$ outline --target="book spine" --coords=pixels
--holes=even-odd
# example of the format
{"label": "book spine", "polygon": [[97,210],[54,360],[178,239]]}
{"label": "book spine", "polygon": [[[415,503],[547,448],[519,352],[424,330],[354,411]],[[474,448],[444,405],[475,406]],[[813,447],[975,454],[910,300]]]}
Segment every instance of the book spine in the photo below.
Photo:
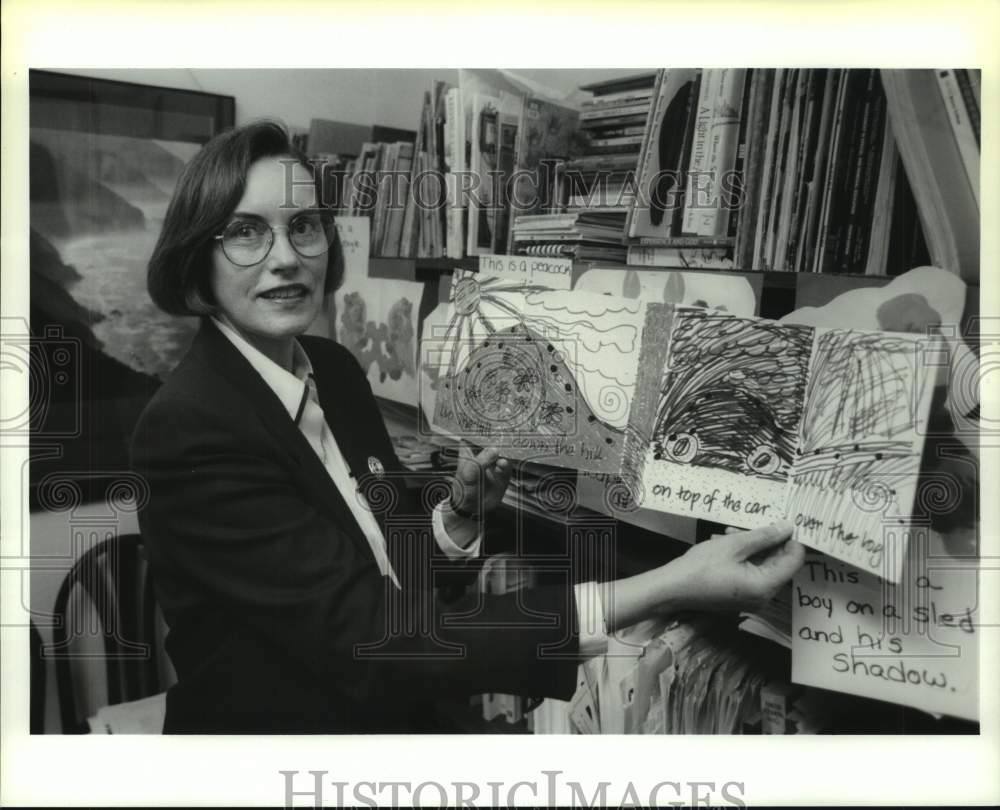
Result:
{"label": "book spine", "polygon": [[604,157],[583,157],[563,162],[564,172],[574,172],[582,174],[601,172],[624,174],[634,172],[638,162],[634,156],[621,155]]}
{"label": "book spine", "polygon": [[429,105],[429,94],[425,92],[421,113],[421,120],[414,146],[414,151],[409,188],[401,235],[400,256],[407,257],[416,257],[418,236],[417,229],[417,214],[415,180],[422,167],[422,154],[424,147],[424,139],[425,123]]}
{"label": "book spine", "polygon": [[760,199],[754,219],[755,223],[752,270],[761,270],[765,268],[764,255],[766,240],[765,227],[772,200],[774,164],[777,148],[777,134],[780,121],[781,103],[783,87],[787,80],[784,68],[779,68],[775,71],[769,107],[769,113],[764,138],[766,147],[760,182]]}
{"label": "book spine", "polygon": [[[655,123],[661,115],[665,105],[662,96],[662,90],[665,80],[666,70],[661,68],[657,72],[653,90],[652,101],[649,107],[639,157],[637,161],[637,181],[649,183],[648,177],[651,171],[651,164],[653,160],[651,145],[656,127]],[[637,208],[640,204],[640,195],[636,195],[635,199],[629,208],[626,220],[624,232],[629,239],[636,235]],[[583,167],[583,159],[564,166],[564,171],[570,171],[569,165]]]}
{"label": "book spine", "polygon": [[938,84],[947,113],[948,120],[977,205],[980,203],[979,174],[980,165],[979,142],[970,117],[954,70],[935,70]]}
{"label": "book spine", "polygon": [[850,97],[849,92],[853,74],[851,70],[840,70],[839,87],[834,109],[834,122],[827,168],[824,180],[823,195],[813,272],[821,272],[827,259],[835,193],[838,182],[838,172],[842,170],[841,154],[843,149],[845,125]]}
{"label": "book spine", "polygon": [[690,166],[701,85],[702,81],[702,70],[696,70],[695,75],[687,96],[685,109],[683,135],[679,157],[675,168],[677,179],[677,193],[674,209],[671,214],[670,224],[667,231],[668,236],[679,235],[683,228],[684,206],[687,182],[690,171]]}
{"label": "book spine", "polygon": [[856,206],[854,206],[849,224],[848,243],[850,247],[845,263],[847,272],[856,273],[864,272],[872,229],[874,199],[876,194],[886,128],[886,102],[877,73],[873,71],[875,75],[872,104],[870,132],[867,146],[863,153],[863,164],[860,169],[861,183]]}
{"label": "book spine", "polygon": [[965,69],[954,70],[956,78],[975,137],[977,146],[981,147],[981,112],[974,88],[974,84],[970,76],[970,71]]}
{"label": "book spine", "polygon": [[599,138],[591,140],[590,147],[615,147],[624,146],[635,147],[641,145],[642,141],[642,136],[628,135],[630,136]]}
{"label": "book spine", "polygon": [[585,120],[579,121],[578,126],[582,131],[590,133],[602,132],[608,129],[619,127],[639,127],[643,125],[648,115],[648,109],[639,113],[619,116],[610,116],[605,118],[594,120]]}
{"label": "book spine", "polygon": [[899,161],[890,122],[886,116],[881,155],[879,162],[879,174],[873,206],[873,216],[869,239],[869,247],[864,271],[866,275],[882,276],[886,275],[889,229],[893,207],[893,195],[895,187],[895,179]]}
{"label": "book spine", "polygon": [[770,111],[770,102],[774,79],[774,71],[770,69],[755,69],[753,76],[754,87],[750,102],[750,123],[748,133],[747,149],[741,205],[738,222],[734,263],[739,269],[750,269],[753,264],[753,231],[755,227],[761,192],[761,176],[767,144],[766,129]]}
{"label": "book spine", "polygon": [[853,243],[857,236],[857,218],[862,185],[862,175],[865,159],[872,136],[872,119],[874,108],[874,85],[877,80],[877,72],[869,69],[864,78],[865,83],[863,93],[860,101],[859,114],[852,129],[856,134],[852,141],[851,149],[846,166],[845,191],[843,198],[841,226],[837,253],[833,267],[834,272],[844,273],[849,272],[849,258],[853,249]]}
{"label": "book spine", "polygon": [[779,131],[777,135],[777,147],[773,172],[771,205],[767,220],[764,265],[767,269],[778,270],[775,259],[777,238],[782,207],[790,136],[792,129],[792,118],[798,85],[799,70],[793,69],[788,73],[782,95]]}
{"label": "book spine", "polygon": [[409,181],[413,160],[413,144],[401,142],[396,166],[389,185],[390,194],[386,236],[384,240],[382,255],[390,257],[399,256],[403,220],[405,215],[405,207],[409,189]]}
{"label": "book spine", "polygon": [[705,199],[704,179],[707,166],[715,99],[721,94],[721,70],[704,70],[696,108],[692,148],[684,199],[684,213],[682,221],[682,234],[698,235],[699,207],[707,203]]}
{"label": "book spine", "polygon": [[807,69],[801,69],[798,75],[790,125],[787,158],[782,189],[782,203],[777,225],[777,233],[775,246],[774,270],[788,271],[788,257],[792,239],[792,227],[801,168],[805,138],[804,117],[808,106],[807,97],[808,87],[812,71]]}
{"label": "book spine", "polygon": [[370,250],[372,255],[381,255],[383,236],[388,194],[388,181],[394,161],[394,145],[379,143],[378,148],[378,158],[372,172],[375,183],[375,199],[369,215],[371,222],[371,235]]}
{"label": "book spine", "polygon": [[693,248],[727,248],[732,246],[733,240],[726,237],[678,236],[674,237],[639,237],[638,242],[639,246],[660,247]]}
{"label": "book spine", "polygon": [[719,236],[727,234],[727,223],[722,198],[723,183],[728,181],[734,166],[738,144],[738,135],[742,113],[747,70],[741,69],[724,69],[719,96],[714,106],[712,126],[706,170],[711,181],[710,208],[704,209],[696,233],[707,236]]}
{"label": "book spine", "polygon": [[640,150],[640,142],[605,146],[591,145],[587,150],[588,154],[596,156],[599,155],[619,155],[626,154],[634,156],[637,160]]}
{"label": "book spine", "polygon": [[812,171],[806,188],[806,206],[804,215],[802,245],[797,257],[796,270],[802,272],[812,269],[815,249],[816,234],[822,200],[823,185],[828,164],[833,122],[833,116],[839,85],[840,71],[833,69],[826,70],[819,124],[818,137]]}
{"label": "book spine", "polygon": [[736,140],[737,144],[730,182],[723,181],[720,191],[720,217],[725,225],[721,232],[734,239],[737,235],[738,215],[739,211],[738,200],[742,197],[746,165],[751,111],[750,102],[757,71],[749,70],[744,80],[744,89],[740,107],[738,131]]}
{"label": "book spine", "polygon": [[610,127],[592,128],[589,131],[593,133],[593,137],[597,139],[619,138],[626,137],[638,137],[640,143],[645,131],[645,127],[640,125],[626,126],[619,126],[615,125]]}
{"label": "book spine", "polygon": [[446,245],[446,253],[449,258],[462,258],[464,253],[461,210],[462,202],[459,198],[462,167],[461,163],[464,141],[462,130],[463,117],[461,113],[460,92],[458,88],[452,87],[447,92],[445,100],[445,112],[446,118],[444,130],[446,173],[445,177],[447,196],[447,221],[448,225]]}
{"label": "book spine", "polygon": [[629,102],[638,102],[645,101],[651,98],[653,94],[652,88],[627,90],[597,96],[583,101],[581,105],[584,109],[596,109]]}
{"label": "book spine", "polygon": [[573,248],[569,246],[557,244],[531,244],[527,245],[518,245],[516,249],[519,254],[540,257],[548,257],[555,258],[573,253]]}
{"label": "book spine", "polygon": [[791,271],[798,271],[805,238],[805,221],[809,190],[815,168],[816,154],[823,86],[827,70],[810,70],[807,85],[807,99],[803,121],[803,135],[800,141],[799,166],[793,199],[786,264]]}
{"label": "book spine", "polygon": [[610,106],[606,108],[591,110],[586,110],[580,113],[580,118],[583,121],[594,121],[602,119],[635,115],[643,115],[647,113],[649,105],[648,103],[640,103],[642,104],[618,105]]}

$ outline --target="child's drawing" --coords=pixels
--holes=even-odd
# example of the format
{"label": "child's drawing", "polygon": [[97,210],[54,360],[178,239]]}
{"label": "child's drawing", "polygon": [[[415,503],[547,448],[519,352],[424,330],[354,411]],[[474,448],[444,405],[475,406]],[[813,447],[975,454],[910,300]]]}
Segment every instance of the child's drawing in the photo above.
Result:
{"label": "child's drawing", "polygon": [[926,419],[931,386],[921,360],[920,339],[907,335],[835,329],[819,331],[797,458],[793,467],[788,513],[809,527],[803,542],[864,568],[896,579],[901,549],[887,549],[885,536],[906,523],[911,510],[923,443],[918,427]]}
{"label": "child's drawing", "polygon": [[423,284],[410,281],[370,277],[368,273],[369,222],[366,217],[341,217],[336,221],[345,259],[344,283],[335,295],[334,333],[337,341],[353,353],[364,370],[375,395],[416,407],[418,397],[416,372],[418,312],[423,291]]}
{"label": "child's drawing", "polygon": [[672,332],[668,368],[652,434],[654,458],[781,481],[785,479],[794,457],[797,430],[801,419],[813,331],[808,327],[783,326],[767,321],[716,315],[694,310],[678,312]]}
{"label": "child's drawing", "polygon": [[671,335],[668,345],[645,334],[621,474],[638,501],[648,508],[751,528],[785,517],[794,523],[796,540],[896,582],[906,545],[933,381],[926,358],[935,354],[921,336],[843,329],[824,329],[652,304],[647,306],[646,332]]}
{"label": "child's drawing", "polygon": [[497,277],[480,278],[467,271],[454,276],[450,319],[442,337],[433,339],[440,368],[434,426],[469,437],[477,443],[498,443],[511,458],[528,458],[568,467],[601,472],[618,472],[638,360],[643,303],[610,297],[558,291]]}

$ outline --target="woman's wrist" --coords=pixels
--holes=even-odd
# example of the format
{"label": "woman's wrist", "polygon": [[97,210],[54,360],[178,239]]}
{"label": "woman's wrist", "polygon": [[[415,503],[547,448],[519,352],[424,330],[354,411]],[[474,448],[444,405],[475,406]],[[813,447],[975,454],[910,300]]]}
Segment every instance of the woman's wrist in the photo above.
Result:
{"label": "woman's wrist", "polygon": [[674,563],[668,563],[654,569],[616,581],[601,583],[601,593],[608,630],[614,631],[655,615],[664,615],[685,609],[684,599],[685,587],[682,581],[682,573]]}

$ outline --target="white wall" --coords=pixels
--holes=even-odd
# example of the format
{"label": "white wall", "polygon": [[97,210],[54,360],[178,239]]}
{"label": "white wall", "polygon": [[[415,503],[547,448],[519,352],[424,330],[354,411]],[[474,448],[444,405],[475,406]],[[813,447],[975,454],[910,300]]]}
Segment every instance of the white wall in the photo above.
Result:
{"label": "white wall", "polygon": [[[81,75],[235,96],[237,124],[262,117],[278,118],[291,127],[307,129],[311,118],[323,118],[364,125],[376,124],[413,130],[418,126],[424,90],[429,90],[434,79],[458,83],[457,69],[138,69],[88,69],[59,71]],[[561,69],[513,69],[516,73],[549,86],[563,95],[583,84],[636,73],[635,69]]]}

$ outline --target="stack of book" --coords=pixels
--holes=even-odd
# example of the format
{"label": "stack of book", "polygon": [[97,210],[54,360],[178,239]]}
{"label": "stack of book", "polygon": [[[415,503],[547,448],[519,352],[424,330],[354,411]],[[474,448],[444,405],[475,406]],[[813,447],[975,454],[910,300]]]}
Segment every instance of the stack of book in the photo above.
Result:
{"label": "stack of book", "polygon": [[586,210],[594,212],[626,213],[634,201],[635,172],[645,130],[657,73],[645,73],[621,79],[584,86],[579,90],[591,93],[592,97],[583,102],[580,117],[580,128],[585,144],[582,156],[559,165],[557,179],[559,186],[558,200],[566,211]]}
{"label": "stack of book", "polygon": [[446,104],[453,104],[457,90],[446,82],[435,81],[430,91],[424,93],[421,115],[405,194],[400,197],[404,202],[398,252],[377,255],[426,258],[439,258],[448,255],[449,233],[449,207],[444,178],[454,157],[452,136],[453,117],[446,112]]}
{"label": "stack of book", "polygon": [[371,222],[371,255],[399,256],[406,197],[414,152],[414,143],[399,141],[394,143],[367,142],[362,145],[359,155],[351,157],[327,153],[311,153],[312,160],[322,160],[323,182],[323,203],[334,209],[335,213],[346,216],[367,216]]}
{"label": "stack of book", "polygon": [[595,210],[580,209],[563,213],[521,216],[516,219],[513,230],[514,250],[515,254],[569,258],[586,261],[624,262],[626,253],[622,238],[626,214],[624,210]]}
{"label": "stack of book", "polygon": [[491,70],[459,70],[459,86],[437,80],[425,95],[409,176],[409,193],[399,195],[404,201],[399,252],[381,254],[423,258],[461,258],[468,255],[512,252],[513,244],[511,221],[520,214],[535,214],[552,209],[554,164],[579,154],[578,111],[537,94],[509,74]]}
{"label": "stack of book", "polygon": [[734,266],[738,269],[836,273],[896,274],[929,261],[913,194],[901,166],[880,73],[870,69],[665,69],[658,73],[638,167],[636,195],[626,227],[631,263],[686,267]]}
{"label": "stack of book", "polygon": [[[702,259],[714,267],[720,257],[730,256],[737,221],[735,197],[741,184],[746,153],[747,69],[663,69],[657,75],[638,166],[637,196],[629,214],[626,230],[631,245],[644,248],[641,263],[669,266],[699,266]],[[632,250],[628,261],[633,262],[638,251]]]}
{"label": "stack of book", "polygon": [[[912,209],[912,196],[897,166],[898,157],[888,121],[886,99],[877,69],[778,70],[773,75],[761,75],[755,85],[757,92],[752,102],[762,111],[755,130],[765,133],[763,148],[753,149],[752,161],[763,161],[757,185],[748,184],[746,205],[756,212],[753,223],[748,216],[738,235],[737,253],[748,268],[787,271],[885,274],[888,255],[902,255],[891,246],[894,209]],[[904,267],[924,262],[919,238],[913,232],[899,235],[910,242],[911,255],[904,258]]]}
{"label": "stack of book", "polygon": [[625,219],[634,199],[635,171],[656,77],[656,73],[645,73],[621,79],[584,86],[579,89],[592,94],[583,104],[579,116],[580,154],[554,166],[553,185],[548,214],[521,215],[515,220],[512,236],[513,253],[565,257],[588,261],[625,262],[626,250],[623,242]]}

